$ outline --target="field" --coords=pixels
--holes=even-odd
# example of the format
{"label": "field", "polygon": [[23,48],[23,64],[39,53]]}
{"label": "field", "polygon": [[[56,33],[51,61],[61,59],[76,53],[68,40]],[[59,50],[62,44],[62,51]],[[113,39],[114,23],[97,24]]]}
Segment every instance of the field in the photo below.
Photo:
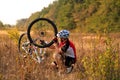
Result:
{"label": "field", "polygon": [[72,73],[59,76],[58,77],[57,72],[53,71],[49,66],[52,60],[52,55],[54,51],[48,50],[49,57],[43,63],[39,64],[34,61],[28,57],[27,58],[23,58],[19,55],[17,46],[19,45],[17,43],[15,39],[16,38],[16,39],[20,36],[15,37],[15,38],[11,38],[11,36],[15,36],[15,35],[2,31],[0,31],[0,80],[120,80],[120,33],[116,33],[108,35],[102,35],[99,36],[95,34],[91,34],[75,33],[71,33],[70,36],[70,41],[71,39],[74,43],[76,47],[77,51],[77,62],[73,69]]}

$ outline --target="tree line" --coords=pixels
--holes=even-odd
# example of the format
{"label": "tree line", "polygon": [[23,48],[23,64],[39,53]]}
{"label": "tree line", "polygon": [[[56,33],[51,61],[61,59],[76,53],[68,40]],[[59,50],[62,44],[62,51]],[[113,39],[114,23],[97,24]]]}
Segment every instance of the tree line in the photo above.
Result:
{"label": "tree line", "polygon": [[42,17],[48,18],[54,21],[58,28],[61,29],[75,30],[83,32],[95,32],[93,33],[100,32],[105,32],[106,30],[110,32],[119,32],[120,30],[120,1],[118,0],[57,0],[55,1],[47,7],[45,7],[40,11],[36,12],[32,14],[31,15],[28,19],[22,19],[18,21],[17,22],[16,26],[20,28],[21,27],[27,27],[31,21],[32,21],[37,18]]}

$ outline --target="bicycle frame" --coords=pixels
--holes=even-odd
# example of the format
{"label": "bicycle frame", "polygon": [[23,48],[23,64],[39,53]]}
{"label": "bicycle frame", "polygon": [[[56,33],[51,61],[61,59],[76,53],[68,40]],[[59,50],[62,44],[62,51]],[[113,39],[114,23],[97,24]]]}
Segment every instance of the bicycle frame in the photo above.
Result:
{"label": "bicycle frame", "polygon": [[[42,59],[39,55],[38,52],[37,47],[28,42],[24,42],[22,45],[22,49],[25,51],[26,55],[22,57],[27,57],[25,56],[29,55],[33,58],[32,59],[39,63],[43,60]],[[32,55],[33,54],[37,55],[36,56],[36,58]],[[28,47],[30,48],[27,48]]]}

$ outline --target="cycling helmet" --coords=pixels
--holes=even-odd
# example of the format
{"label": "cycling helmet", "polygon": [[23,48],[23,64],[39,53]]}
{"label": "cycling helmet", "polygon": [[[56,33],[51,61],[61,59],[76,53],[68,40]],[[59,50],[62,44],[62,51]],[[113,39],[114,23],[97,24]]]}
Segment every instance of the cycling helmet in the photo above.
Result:
{"label": "cycling helmet", "polygon": [[57,35],[57,37],[62,38],[68,38],[69,36],[69,31],[67,30],[61,30]]}

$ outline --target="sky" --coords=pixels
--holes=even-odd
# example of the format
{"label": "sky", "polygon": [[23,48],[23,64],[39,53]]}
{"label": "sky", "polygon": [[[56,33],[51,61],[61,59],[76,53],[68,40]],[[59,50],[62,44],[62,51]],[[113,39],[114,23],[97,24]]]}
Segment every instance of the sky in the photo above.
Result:
{"label": "sky", "polygon": [[4,24],[8,24],[15,25],[17,20],[24,18],[29,18],[31,14],[37,12],[37,11],[41,11],[44,7],[46,7],[54,1],[56,0],[0,0],[0,21]]}

